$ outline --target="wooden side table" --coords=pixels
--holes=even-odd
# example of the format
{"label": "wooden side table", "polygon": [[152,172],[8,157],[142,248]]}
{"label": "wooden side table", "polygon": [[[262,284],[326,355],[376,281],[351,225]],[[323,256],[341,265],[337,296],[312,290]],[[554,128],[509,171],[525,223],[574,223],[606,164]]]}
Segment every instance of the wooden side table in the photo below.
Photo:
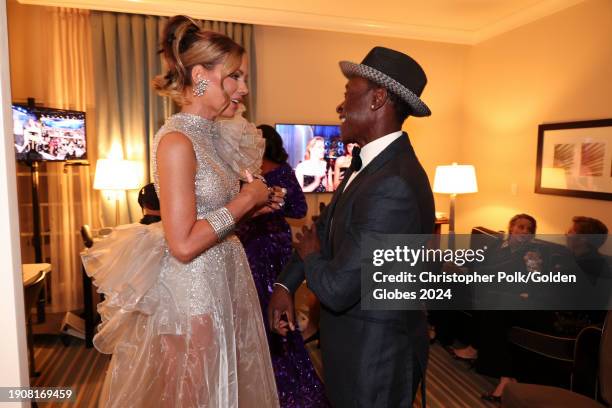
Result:
{"label": "wooden side table", "polygon": [[[35,263],[31,264],[22,264],[22,272],[23,276],[24,286],[27,286],[33,282],[35,282],[42,273],[51,273],[51,264],[47,263]],[[40,297],[37,302],[37,319],[39,323],[44,322],[45,318],[45,308],[47,297],[46,298],[47,288],[47,282],[45,282],[45,287],[41,293]]]}
{"label": "wooden side table", "polygon": [[446,224],[447,226],[449,223],[449,219],[446,217],[442,217],[444,218],[436,218],[435,220],[435,224],[434,233],[437,234],[441,234],[442,225]]}

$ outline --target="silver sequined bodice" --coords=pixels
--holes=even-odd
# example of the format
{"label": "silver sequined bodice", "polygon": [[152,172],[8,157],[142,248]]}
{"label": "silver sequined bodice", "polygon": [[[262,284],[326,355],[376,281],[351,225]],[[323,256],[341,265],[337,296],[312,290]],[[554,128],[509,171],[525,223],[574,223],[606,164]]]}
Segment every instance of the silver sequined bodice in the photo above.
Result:
{"label": "silver sequined bodice", "polygon": [[152,160],[153,164],[153,174],[156,189],[159,195],[159,189],[156,157],[158,143],[164,135],[170,132],[180,132],[189,138],[192,142],[197,162],[197,166],[195,178],[195,184],[197,219],[203,219],[208,212],[218,209],[228,203],[239,191],[239,181],[237,177],[227,164],[220,159],[216,152],[212,139],[218,137],[216,124],[199,116],[185,113],[179,113],[170,117],[156,135],[154,139]]}
{"label": "silver sequined bodice", "polygon": [[[189,295],[174,300],[183,304],[182,308],[188,309],[191,316],[210,312],[213,308],[213,303],[222,301],[217,294],[222,292],[221,288],[236,285],[242,287],[248,280],[252,281],[247,259],[240,241],[234,234],[230,234],[220,243],[208,249],[188,263],[181,263],[170,254],[167,248],[162,267],[161,277],[166,286],[180,288],[175,291]],[[192,142],[197,164],[195,178],[195,188],[197,219],[204,219],[208,213],[224,206],[239,193],[239,178],[218,155],[214,146],[213,139],[218,137],[218,128],[215,123],[195,115],[180,113],[171,116],[155,136],[153,148],[153,172],[156,191],[160,190],[156,157],[158,144],[165,134],[176,132],[184,134]]]}

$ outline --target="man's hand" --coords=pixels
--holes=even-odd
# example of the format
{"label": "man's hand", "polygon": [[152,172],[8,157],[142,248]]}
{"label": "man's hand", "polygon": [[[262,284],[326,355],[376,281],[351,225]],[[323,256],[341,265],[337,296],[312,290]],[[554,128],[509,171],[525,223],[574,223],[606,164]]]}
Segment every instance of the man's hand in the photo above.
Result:
{"label": "man's hand", "polygon": [[326,204],[322,202],[320,202],[319,205],[319,214],[317,215],[313,215],[311,218],[312,222],[315,223],[316,223],[325,209],[326,208]]}
{"label": "man's hand", "polygon": [[302,260],[303,260],[309,255],[313,253],[320,252],[320,243],[315,224],[314,224],[309,228],[304,226],[301,233],[298,232],[296,235],[297,242],[293,243],[295,248]]}
{"label": "man's hand", "polygon": [[275,284],[268,307],[268,319],[270,327],[272,331],[286,337],[288,330],[294,331],[295,327],[294,308],[292,295],[284,288]]}

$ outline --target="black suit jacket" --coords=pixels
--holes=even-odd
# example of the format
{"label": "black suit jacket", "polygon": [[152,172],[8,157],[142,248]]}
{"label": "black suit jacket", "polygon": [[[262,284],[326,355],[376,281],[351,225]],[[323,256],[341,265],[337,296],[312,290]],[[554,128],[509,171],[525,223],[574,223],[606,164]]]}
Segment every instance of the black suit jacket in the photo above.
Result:
{"label": "black suit jacket", "polygon": [[344,187],[351,175],[349,170],[331,202],[317,222],[317,229],[321,243],[321,252],[312,254],[302,261],[296,253],[277,280],[294,292],[305,278],[309,287],[318,297],[322,305],[320,333],[326,390],[334,407],[409,407],[427,362],[428,344],[426,318],[422,311],[375,311],[361,310],[361,277],[360,260],[362,234],[369,232],[388,234],[429,234],[433,232],[435,219],[433,196],[427,176],[419,162],[405,132],[384,150],[359,173],[343,192]]}

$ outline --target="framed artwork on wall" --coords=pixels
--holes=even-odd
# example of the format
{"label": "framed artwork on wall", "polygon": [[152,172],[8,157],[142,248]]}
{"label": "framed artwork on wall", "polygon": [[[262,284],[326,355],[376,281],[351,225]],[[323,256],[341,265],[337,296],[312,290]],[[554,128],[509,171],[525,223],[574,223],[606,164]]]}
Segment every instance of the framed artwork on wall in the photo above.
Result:
{"label": "framed artwork on wall", "polygon": [[538,141],[535,192],[539,193],[605,200],[612,200],[612,119],[594,120],[546,124],[538,125]]}

